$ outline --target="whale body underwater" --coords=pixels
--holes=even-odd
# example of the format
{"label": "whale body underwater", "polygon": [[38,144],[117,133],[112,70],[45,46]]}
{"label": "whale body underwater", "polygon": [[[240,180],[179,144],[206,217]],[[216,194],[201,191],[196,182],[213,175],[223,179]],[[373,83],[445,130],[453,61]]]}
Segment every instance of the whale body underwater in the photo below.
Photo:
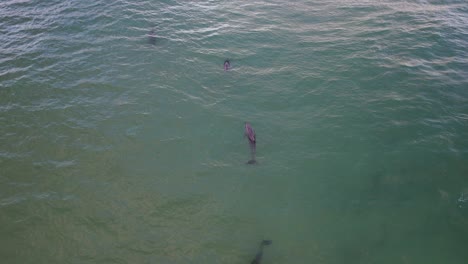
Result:
{"label": "whale body underwater", "polygon": [[223,68],[224,66],[224,71],[228,71],[231,67],[229,59],[227,59],[224,61]]}
{"label": "whale body underwater", "polygon": [[148,43],[152,45],[156,45],[156,37],[155,30],[153,29],[148,33],[147,38],[148,36]]}
{"label": "whale body underwater", "polygon": [[270,240],[263,240],[260,245],[259,249],[255,257],[251,262],[251,264],[260,264],[263,256],[263,247],[267,245],[271,245],[272,243],[272,241]]}
{"label": "whale body underwater", "polygon": [[244,135],[248,138],[250,150],[251,150],[251,159],[246,163],[249,164],[255,164],[256,162],[255,156],[256,154],[256,137],[255,132],[251,125],[247,122],[245,122],[245,124]]}

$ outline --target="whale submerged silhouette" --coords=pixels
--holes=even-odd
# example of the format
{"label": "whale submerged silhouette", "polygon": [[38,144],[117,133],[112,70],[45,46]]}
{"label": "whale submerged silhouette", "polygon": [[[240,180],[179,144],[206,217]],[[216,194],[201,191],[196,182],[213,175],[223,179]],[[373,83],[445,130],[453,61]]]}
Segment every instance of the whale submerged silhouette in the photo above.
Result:
{"label": "whale submerged silhouette", "polygon": [[248,122],[245,122],[245,129],[244,133],[247,137],[249,141],[249,144],[251,152],[251,159],[246,163],[249,164],[255,164],[256,162],[255,158],[256,150],[256,137],[254,129],[251,126]]}
{"label": "whale submerged silhouette", "polygon": [[148,43],[154,45],[156,44],[156,37],[155,30],[153,29],[148,33],[147,37],[148,35]]}
{"label": "whale submerged silhouette", "polygon": [[261,260],[263,256],[263,247],[267,245],[269,245],[273,242],[270,240],[263,240],[260,245],[260,247],[255,257],[251,262],[251,264],[260,264]]}
{"label": "whale submerged silhouette", "polygon": [[224,71],[226,71],[230,69],[231,67],[229,59],[226,59],[224,62],[223,68],[224,66]]}

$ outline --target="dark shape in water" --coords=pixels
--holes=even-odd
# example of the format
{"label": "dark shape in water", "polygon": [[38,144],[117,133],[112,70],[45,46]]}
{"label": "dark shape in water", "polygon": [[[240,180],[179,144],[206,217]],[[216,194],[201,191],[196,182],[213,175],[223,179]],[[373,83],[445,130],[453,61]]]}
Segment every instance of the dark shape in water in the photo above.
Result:
{"label": "dark shape in water", "polygon": [[156,36],[155,31],[153,28],[148,34],[148,40],[149,44],[155,45],[156,43]]}
{"label": "dark shape in water", "polygon": [[256,139],[255,132],[251,126],[248,122],[245,122],[245,132],[244,132],[248,139],[251,152],[251,159],[246,163],[249,164],[255,164],[256,162],[255,158],[256,150]]}
{"label": "dark shape in water", "polygon": [[224,71],[225,71],[229,70],[231,66],[230,63],[229,59],[226,59],[224,62]]}
{"label": "dark shape in water", "polygon": [[263,247],[267,245],[269,245],[273,242],[270,240],[263,240],[260,245],[259,249],[255,257],[251,262],[251,264],[260,264],[261,260],[263,256]]}

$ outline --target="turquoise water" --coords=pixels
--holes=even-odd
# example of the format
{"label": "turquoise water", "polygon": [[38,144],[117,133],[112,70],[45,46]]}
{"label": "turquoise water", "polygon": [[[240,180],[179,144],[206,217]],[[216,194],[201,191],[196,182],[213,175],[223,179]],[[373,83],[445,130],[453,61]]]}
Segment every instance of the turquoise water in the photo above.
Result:
{"label": "turquoise water", "polygon": [[[273,244],[265,248],[263,263],[466,263],[468,256],[468,9],[465,1],[277,1],[189,1],[175,0],[153,1],[72,1],[4,0],[0,4],[0,263],[251,263],[261,239],[271,239]],[[245,165],[251,154],[242,130],[245,120],[251,123],[257,134],[257,165]],[[153,28],[158,40],[153,46],[147,38]],[[233,69],[223,72],[223,61],[229,57]]]}

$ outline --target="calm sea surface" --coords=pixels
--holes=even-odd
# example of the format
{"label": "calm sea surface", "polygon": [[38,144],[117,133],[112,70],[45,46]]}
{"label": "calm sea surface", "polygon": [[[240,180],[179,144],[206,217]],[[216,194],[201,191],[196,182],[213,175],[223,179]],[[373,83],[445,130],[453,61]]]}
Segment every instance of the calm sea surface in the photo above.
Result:
{"label": "calm sea surface", "polygon": [[[463,264],[468,262],[468,6],[466,1],[366,0],[259,1],[117,0],[1,0],[0,5],[0,263],[14,263],[251,263],[262,239],[272,239],[272,245],[265,247],[262,263],[383,264],[438,263]],[[250,122],[257,133],[257,165],[246,165],[251,153],[242,129],[245,121]],[[232,70],[223,71],[223,60],[230,59]],[[153,31],[157,38],[154,44],[148,36]]]}

